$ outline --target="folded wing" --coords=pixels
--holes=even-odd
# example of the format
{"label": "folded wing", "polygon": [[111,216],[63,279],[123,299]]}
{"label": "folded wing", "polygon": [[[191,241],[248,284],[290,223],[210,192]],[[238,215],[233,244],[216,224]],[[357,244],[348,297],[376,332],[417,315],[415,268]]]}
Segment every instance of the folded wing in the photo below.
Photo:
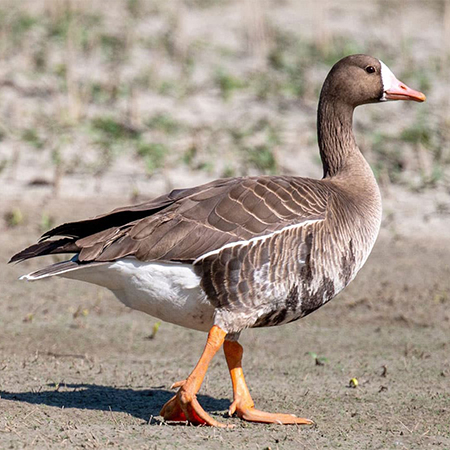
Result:
{"label": "folded wing", "polygon": [[37,256],[60,253],[77,253],[79,263],[113,261],[130,255],[142,261],[171,261],[192,262],[204,254],[215,250],[229,243],[256,238],[304,221],[321,219],[325,217],[329,193],[324,185],[310,179],[290,177],[254,177],[219,180],[190,189],[174,190],[169,194],[139,205],[117,209],[107,214],[91,219],[64,224],[45,233],[39,242],[14,255],[10,262],[17,262]]}

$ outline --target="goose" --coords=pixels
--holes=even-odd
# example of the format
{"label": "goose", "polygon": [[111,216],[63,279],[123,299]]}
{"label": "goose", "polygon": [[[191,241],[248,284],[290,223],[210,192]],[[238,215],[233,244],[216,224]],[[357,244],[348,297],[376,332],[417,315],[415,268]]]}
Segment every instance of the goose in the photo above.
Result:
{"label": "goose", "polygon": [[203,409],[196,398],[212,358],[222,346],[231,378],[233,393],[229,414],[251,422],[289,424],[313,424],[311,420],[297,417],[293,414],[264,412],[256,409],[245,380],[242,367],[243,348],[237,340],[245,328],[268,327],[290,323],[308,315],[329,301],[352,281],[367,259],[378,235],[381,218],[381,197],[373,172],[358,148],[352,129],[353,110],[359,105],[396,100],[426,101],[425,95],[401,83],[383,62],[370,56],[359,54],[345,57],[334,65],[325,80],[320,95],[317,119],[318,142],[323,168],[323,179],[315,179],[292,176],[261,176],[221,179],[194,188],[180,189],[141,204],[120,208],[94,218],[63,224],[45,233],[37,243],[14,255],[9,262],[18,262],[39,256],[64,253],[75,254],[71,259],[54,264],[20,278],[31,281],[57,276],[88,282],[105,287],[127,306],[168,322],[208,333],[205,347],[197,365],[186,379],[173,384],[179,391],[162,407],[161,414],[165,421],[188,422],[195,425],[227,426],[213,418]]}

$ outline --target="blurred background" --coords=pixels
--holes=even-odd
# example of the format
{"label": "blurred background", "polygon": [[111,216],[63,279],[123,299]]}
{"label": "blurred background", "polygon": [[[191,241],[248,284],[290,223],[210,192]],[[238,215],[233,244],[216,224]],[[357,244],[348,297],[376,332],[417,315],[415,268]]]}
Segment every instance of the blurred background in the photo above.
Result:
{"label": "blurred background", "polygon": [[[16,203],[30,198],[44,202],[52,198],[91,198],[101,196],[137,201],[156,196],[174,187],[190,186],[220,177],[262,174],[291,174],[321,178],[322,173],[315,128],[317,100],[324,77],[335,62],[350,53],[367,53],[382,59],[402,81],[428,95],[426,104],[399,103],[358,108],[355,118],[355,129],[359,146],[368,159],[388,201],[394,192],[396,200],[422,195],[425,200],[418,208],[426,216],[450,214],[450,0],[385,0],[345,1],[317,0],[108,0],[0,0],[0,183],[2,196]],[[22,219],[22,212],[5,206],[3,221],[9,226]]]}

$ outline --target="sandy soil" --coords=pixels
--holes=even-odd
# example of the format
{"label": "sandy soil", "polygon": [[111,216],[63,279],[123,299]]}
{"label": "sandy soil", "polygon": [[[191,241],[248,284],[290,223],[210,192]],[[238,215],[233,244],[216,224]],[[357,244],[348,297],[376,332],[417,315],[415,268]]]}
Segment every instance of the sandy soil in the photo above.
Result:
{"label": "sandy soil", "polygon": [[[315,420],[316,427],[305,427],[250,424],[225,416],[232,394],[223,354],[216,356],[201,391],[200,401],[215,418],[237,426],[232,430],[166,425],[158,414],[162,404],[171,397],[170,384],[189,373],[201,352],[205,339],[204,334],[163,323],[154,339],[149,339],[155,319],[123,307],[106,290],[74,281],[56,279],[35,283],[18,282],[17,277],[43,264],[43,260],[12,266],[4,265],[11,254],[37,238],[41,206],[24,203],[21,208],[27,213],[23,225],[13,228],[3,227],[0,237],[1,286],[0,345],[0,448],[7,448],[281,448],[408,448],[450,448],[450,275],[449,236],[435,230],[448,228],[448,217],[436,219],[411,236],[398,231],[401,227],[385,220],[380,238],[370,259],[351,286],[335,300],[306,319],[287,326],[244,332],[241,341],[246,351],[244,369],[257,406],[262,409],[291,412]],[[52,200],[45,206],[57,222],[101,212],[124,201],[98,198],[89,202]],[[356,389],[349,388],[349,380],[355,377],[360,382]],[[317,366],[314,354],[324,364]]]}

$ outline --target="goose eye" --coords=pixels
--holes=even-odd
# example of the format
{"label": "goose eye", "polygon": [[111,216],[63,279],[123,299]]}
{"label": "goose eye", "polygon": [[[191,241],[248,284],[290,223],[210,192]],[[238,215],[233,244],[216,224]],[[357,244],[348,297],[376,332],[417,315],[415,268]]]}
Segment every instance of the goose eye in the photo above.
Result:
{"label": "goose eye", "polygon": [[375,68],[372,66],[370,65],[365,68],[366,72],[370,74],[375,72]]}

